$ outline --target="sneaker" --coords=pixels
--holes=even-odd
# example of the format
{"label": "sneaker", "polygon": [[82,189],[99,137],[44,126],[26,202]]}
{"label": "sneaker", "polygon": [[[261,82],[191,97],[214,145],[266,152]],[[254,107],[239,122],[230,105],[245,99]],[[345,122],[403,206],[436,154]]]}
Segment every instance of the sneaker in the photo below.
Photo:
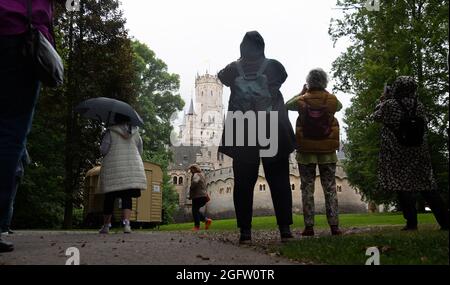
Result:
{"label": "sneaker", "polygon": [[239,244],[242,245],[248,245],[252,244],[251,231],[252,230],[242,230],[240,231],[240,235]]}
{"label": "sneaker", "polygon": [[109,234],[109,226],[107,225],[103,225],[99,232],[99,234]]}
{"label": "sneaker", "polygon": [[301,234],[303,236],[313,236],[315,235],[314,228],[309,226],[307,226]]}
{"label": "sneaker", "polygon": [[124,228],[123,231],[125,234],[129,234],[132,233],[131,227],[130,224],[126,224],[125,226],[124,224]]}
{"label": "sneaker", "polygon": [[205,230],[208,230],[210,227],[212,223],[212,219],[208,219],[210,218],[206,219],[205,224]]}
{"label": "sneaker", "polygon": [[196,232],[200,230],[200,226],[194,226],[192,229],[192,231]]}
{"label": "sneaker", "polygon": [[10,252],[14,250],[14,245],[12,243],[4,241],[0,239],[0,252]]}
{"label": "sneaker", "polygon": [[342,235],[342,231],[340,230],[338,226],[330,226],[331,232],[332,235],[335,236]]}

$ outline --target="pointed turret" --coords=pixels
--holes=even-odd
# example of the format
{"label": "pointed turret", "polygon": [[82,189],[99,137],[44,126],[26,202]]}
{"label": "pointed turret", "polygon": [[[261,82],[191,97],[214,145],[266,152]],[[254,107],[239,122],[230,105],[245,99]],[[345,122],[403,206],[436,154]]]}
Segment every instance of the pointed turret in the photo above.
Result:
{"label": "pointed turret", "polygon": [[187,115],[193,115],[194,113],[194,109],[193,100],[191,97],[190,105]]}

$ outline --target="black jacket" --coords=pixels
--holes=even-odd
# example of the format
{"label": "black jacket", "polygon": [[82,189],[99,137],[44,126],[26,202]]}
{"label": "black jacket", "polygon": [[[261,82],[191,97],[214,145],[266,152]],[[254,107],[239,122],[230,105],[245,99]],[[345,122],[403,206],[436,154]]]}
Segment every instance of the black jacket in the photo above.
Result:
{"label": "black jacket", "polygon": [[[287,78],[287,74],[282,64],[276,60],[272,59],[268,59],[269,62],[264,73],[267,77],[270,91],[274,99],[273,104],[273,110],[278,112],[278,153],[275,157],[263,159],[270,160],[277,160],[282,157],[284,158],[294,151],[295,147],[295,135],[289,120],[283,97],[279,89]],[[241,53],[240,61],[243,67],[244,73],[255,73],[266,59],[264,52],[265,45],[262,37],[258,32],[255,31],[246,33],[240,47]],[[234,159],[250,163],[256,163],[260,160],[259,147],[249,146],[246,143],[245,146],[224,146],[225,130],[222,137],[222,144],[219,148],[219,152],[223,153]],[[239,75],[237,68],[237,61],[230,64],[220,71],[218,77],[223,84],[231,88],[231,97],[234,96],[234,81]],[[245,128],[245,136],[247,139],[247,125]]]}

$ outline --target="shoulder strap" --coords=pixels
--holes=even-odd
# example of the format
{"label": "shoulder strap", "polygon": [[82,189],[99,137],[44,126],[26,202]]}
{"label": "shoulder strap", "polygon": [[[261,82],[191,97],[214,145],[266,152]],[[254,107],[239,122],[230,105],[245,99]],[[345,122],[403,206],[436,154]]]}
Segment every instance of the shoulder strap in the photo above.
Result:
{"label": "shoulder strap", "polygon": [[31,30],[32,24],[32,0],[27,0],[27,13],[28,25]]}
{"label": "shoulder strap", "polygon": [[257,75],[258,77],[262,75],[266,69],[268,65],[268,61],[269,63],[268,59],[264,59],[264,60],[261,66],[257,72]]}

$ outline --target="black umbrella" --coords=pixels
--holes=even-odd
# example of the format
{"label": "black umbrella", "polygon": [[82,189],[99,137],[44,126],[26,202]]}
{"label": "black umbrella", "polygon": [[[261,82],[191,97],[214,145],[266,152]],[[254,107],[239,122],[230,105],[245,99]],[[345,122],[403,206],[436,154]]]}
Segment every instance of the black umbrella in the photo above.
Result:
{"label": "black umbrella", "polygon": [[143,120],[135,110],[128,104],[122,101],[110,98],[104,97],[97,97],[99,98],[94,98],[83,101],[79,105],[75,107],[74,111],[81,114],[83,117],[91,119],[99,120],[103,122],[107,125],[113,124],[114,116],[116,113],[127,116],[130,118],[130,124],[136,126],[143,126]]}

